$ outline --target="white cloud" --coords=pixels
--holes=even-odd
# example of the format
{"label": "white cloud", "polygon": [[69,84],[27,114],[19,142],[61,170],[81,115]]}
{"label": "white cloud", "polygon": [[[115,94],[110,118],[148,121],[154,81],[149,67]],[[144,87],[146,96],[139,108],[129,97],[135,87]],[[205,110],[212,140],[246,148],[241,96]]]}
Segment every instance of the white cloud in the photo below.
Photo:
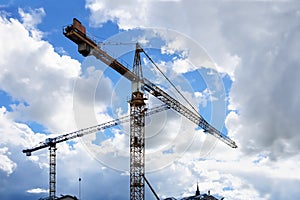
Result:
{"label": "white cloud", "polygon": [[179,160],[171,165],[170,167],[161,170],[152,174],[147,175],[148,179],[155,183],[154,187],[161,197],[185,197],[190,196],[195,194],[197,180],[199,183],[200,193],[207,193],[209,189],[211,194],[225,197],[227,199],[236,199],[240,200],[249,199],[267,199],[266,196],[261,196],[256,190],[249,180],[234,176],[227,172],[214,169],[214,165],[220,165],[220,163],[208,161],[196,161],[187,163],[183,160]]}
{"label": "white cloud", "polygon": [[[299,49],[299,16],[300,4],[296,1],[280,2],[268,1],[260,2],[224,1],[217,3],[208,1],[178,2],[167,2],[141,1],[140,5],[144,8],[142,18],[136,12],[137,6],[127,7],[121,2],[102,2],[102,7],[96,11],[89,6],[101,2],[97,0],[90,0],[87,5],[91,12],[91,20],[94,25],[105,22],[109,19],[114,20],[121,28],[126,29],[140,27],[161,27],[171,30],[175,30],[192,38],[203,46],[212,59],[209,59],[210,63],[198,65],[196,53],[193,57],[189,54],[191,62],[197,66],[216,66],[217,71],[229,74],[233,81],[230,93],[230,109],[234,110],[227,115],[226,124],[230,137],[237,141],[239,146],[238,153],[216,146],[216,150],[221,154],[213,154],[210,162],[206,160],[197,165],[212,169],[206,172],[210,174],[215,168],[220,175],[216,185],[221,186],[227,183],[235,189],[227,191],[218,190],[218,194],[223,194],[230,199],[284,199],[299,198],[299,193],[296,188],[299,184],[299,176],[290,177],[286,170],[294,171],[299,159],[299,128],[298,118],[300,97],[298,90],[300,72],[298,55]],[[163,52],[168,53],[174,52],[179,53],[178,49],[185,51],[189,47],[193,49],[190,43],[180,43],[174,36],[169,41],[165,39],[169,45],[164,47]],[[164,180],[176,179],[173,174],[180,177],[181,172],[191,179],[189,172],[177,170],[177,173],[170,174]],[[122,17],[119,12],[99,13],[104,10],[115,11],[125,9],[126,17]],[[161,183],[161,177],[156,180],[165,186],[161,191],[170,191],[168,184]],[[281,185],[287,185],[292,189],[288,192],[283,192]],[[186,163],[192,163],[195,155],[187,156]],[[176,182],[169,182],[173,187],[178,183],[185,183],[178,178]],[[181,191],[187,186],[184,185],[171,191]],[[211,179],[207,177],[203,183],[210,183]],[[185,67],[182,72],[193,69]],[[295,188],[290,186],[296,184]]]}
{"label": "white cloud", "polygon": [[[183,1],[174,2],[168,1],[139,1],[139,6],[133,5],[120,1],[110,1],[88,0],[85,6],[90,10],[91,14],[90,18],[92,24],[97,25],[109,20],[115,21],[121,29],[127,30],[139,27],[149,27],[159,29],[158,33],[167,41],[165,52],[172,52],[177,49],[185,50],[189,49],[190,53],[189,58],[197,67],[202,66],[214,68],[217,66],[218,71],[227,73],[233,78],[235,69],[240,63],[241,58],[235,53],[230,52],[227,47],[228,43],[223,34],[223,25],[219,20],[219,14],[222,9],[226,8],[226,3],[222,2],[216,5],[214,2],[204,1],[195,1],[187,3]],[[199,50],[199,46],[207,52],[211,57],[208,63],[204,61]],[[213,64],[210,60],[214,60]],[[175,31],[178,34],[174,35]],[[190,40],[193,40],[194,44]]]}
{"label": "white cloud", "polygon": [[189,71],[193,71],[191,70],[194,69],[194,68],[191,63],[188,62],[190,61],[183,59],[177,59],[172,62],[174,62],[173,65],[174,65],[173,68],[174,71],[180,74],[185,73]]}
{"label": "white cloud", "polygon": [[[103,71],[101,69],[97,69],[93,66],[88,65],[87,68],[86,73],[79,77],[77,79],[74,85],[74,89],[72,98],[73,104],[73,113],[77,128],[79,129],[84,128],[109,121],[111,119],[107,113],[107,108],[114,105],[117,98],[115,91],[116,90],[112,82],[109,78],[105,76]],[[89,58],[85,62],[90,63]]]}
{"label": "white cloud", "polygon": [[[27,157],[20,151],[23,149],[35,146],[40,142],[45,140],[46,135],[38,133],[34,133],[26,124],[15,122],[11,116],[6,110],[4,106],[3,108],[2,106],[0,116],[0,129],[1,133],[0,147],[1,151],[0,152],[1,166],[0,168],[4,171],[9,175],[13,174],[17,168],[19,169],[23,167],[22,164],[20,167],[20,160],[23,160]],[[31,160],[41,166],[41,168],[45,167],[44,162],[48,162],[42,158],[40,159],[35,158]],[[21,156],[22,158],[18,157]]]}
{"label": "white cloud", "polygon": [[7,112],[5,107],[1,107],[0,118],[0,129],[3,134],[1,138],[0,144],[18,146],[26,146],[26,147],[35,145],[43,139],[44,137],[43,135],[38,133],[36,135],[28,126],[28,125],[21,123],[14,122],[14,121],[9,112]]}
{"label": "white cloud", "polygon": [[[299,61],[295,56],[295,52],[299,51],[298,41],[299,27],[298,29],[299,21],[292,16],[297,16],[296,12],[289,3],[279,8],[277,4],[271,4],[267,13],[259,9],[255,18],[249,18],[253,15],[242,6],[240,9],[242,13],[235,13],[234,17],[229,19],[225,18],[224,23],[234,24],[241,29],[232,28],[229,34],[234,32],[236,33],[234,39],[245,42],[248,48],[243,48],[240,44],[232,45],[234,49],[238,50],[243,59],[243,63],[236,71],[236,79],[233,84],[230,96],[232,104],[238,110],[239,116],[228,115],[228,120],[238,125],[238,131],[237,126],[233,126],[228,130],[236,133],[234,135],[239,141],[242,149],[248,154],[256,154],[262,152],[268,152],[269,156],[272,160],[283,159],[287,158],[291,156],[298,155],[299,149],[296,144],[300,138],[296,133],[299,127],[296,115],[299,111],[298,101],[300,97],[296,91],[299,84],[299,78],[300,72],[298,67]],[[241,17],[245,18],[244,24],[236,19]],[[268,20],[260,21],[261,17],[268,18],[273,20]],[[252,7],[257,9],[257,5],[253,4]],[[246,33],[246,35],[239,32]]]}
{"label": "white cloud", "polygon": [[26,191],[29,193],[39,194],[42,193],[48,193],[49,191],[45,189],[39,188],[34,188]]}
{"label": "white cloud", "polygon": [[217,97],[214,97],[211,91],[210,92],[208,88],[205,89],[201,92],[196,91],[194,94],[195,94],[195,98],[197,98],[199,103],[204,107],[206,107],[208,101],[213,101],[217,100]]}
{"label": "white cloud", "polygon": [[[127,29],[131,28],[142,21],[143,20],[147,20],[147,17],[143,15],[147,14],[148,6],[147,1],[139,1],[138,6],[137,6],[136,2],[108,1],[110,0],[100,1],[87,0],[86,3],[86,8],[90,9],[96,15],[92,15],[91,18],[92,25],[96,26],[108,20],[117,21],[120,26],[121,24],[122,28]],[[134,13],[139,14],[137,15],[131,15]]]}
{"label": "white cloud", "polygon": [[[73,92],[76,81],[84,80],[89,88],[88,83],[92,83],[93,88],[98,88],[99,91],[90,95],[98,95],[96,104],[90,106],[96,114],[98,119],[98,112],[104,112],[103,102],[106,104],[112,100],[109,95],[102,91],[102,86],[98,86],[98,82],[94,77],[102,72],[98,70],[90,70],[91,74],[81,76],[81,67],[79,62],[67,56],[58,54],[54,51],[54,47],[48,42],[41,39],[42,35],[36,35],[39,31],[36,27],[41,21],[41,17],[45,15],[43,9],[31,10],[28,13],[21,9],[18,9],[22,19],[22,23],[16,19],[12,18],[8,19],[7,15],[1,15],[0,20],[0,43],[8,47],[0,50],[0,67],[1,71],[0,80],[0,89],[11,98],[10,105],[3,106],[0,110],[0,130],[1,134],[0,145],[1,152],[0,157],[1,162],[0,171],[11,176],[0,180],[1,184],[7,189],[7,195],[18,194],[26,192],[33,194],[47,191],[41,188],[48,188],[49,153],[47,148],[33,153],[33,157],[26,157],[22,152],[23,149],[33,147],[44,141],[48,137],[54,137],[58,134],[64,133],[77,129],[77,122],[74,116]],[[78,173],[83,167],[85,171],[92,171],[90,177],[94,175],[99,164],[86,155],[86,151],[77,144],[75,139],[74,149],[65,143],[57,145],[57,163],[58,171],[62,173],[57,176],[58,180],[58,187],[62,185],[74,185],[70,177],[74,177],[74,173]],[[44,133],[35,133],[31,128],[31,122],[40,124],[53,134],[47,135]],[[101,82],[107,90],[112,89],[111,81],[103,76]],[[72,186],[64,187],[67,191],[61,191],[76,194]],[[82,100],[84,93],[80,93],[77,97]],[[38,184],[39,188],[29,189],[27,188],[36,186]],[[89,165],[81,165],[81,160]],[[94,166],[94,170],[89,169],[90,166]],[[92,96],[93,101],[96,96]],[[68,159],[68,163],[63,162]],[[31,177],[40,177],[35,179]],[[106,97],[104,100],[100,99]]]}
{"label": "white cloud", "polygon": [[[2,72],[0,76],[1,89],[8,93],[15,100],[21,103],[10,106],[15,110],[11,113],[17,120],[32,121],[37,122],[45,126],[51,131],[64,131],[74,127],[73,121],[72,100],[73,85],[80,72],[80,66],[78,61],[72,59],[68,56],[61,56],[55,53],[52,45],[40,39],[29,36],[28,31],[20,22],[14,19],[7,20],[6,18],[1,17],[0,29],[1,31],[1,43],[8,48],[0,50],[1,68]],[[59,121],[66,123],[56,123]]]}
{"label": "white cloud", "polygon": [[4,154],[10,154],[7,147],[3,147],[5,148],[0,148],[0,169],[6,173],[8,175],[10,175],[14,170],[17,166],[18,165],[14,162],[6,155]]}
{"label": "white cloud", "polygon": [[[298,129],[299,97],[297,87],[299,81],[298,38],[299,4],[277,4],[273,2],[222,2],[217,5],[205,1],[200,3],[141,1],[139,6],[117,1],[89,1],[86,5],[92,12],[91,18],[94,26],[111,18],[123,29],[141,26],[151,27],[156,26],[177,30],[193,38],[207,49],[202,53],[207,57],[197,57],[199,52],[192,54],[183,47],[189,47],[190,43],[172,39],[164,52],[176,52],[185,58],[186,54],[198,66],[217,66],[218,71],[228,73],[234,81],[230,96],[231,105],[237,110],[229,113],[226,120],[229,136],[238,141],[239,149],[231,149],[199,131],[195,132],[191,124],[175,116],[161,113],[160,117],[153,117],[149,121],[152,132],[147,131],[148,147],[147,168],[152,169],[161,169],[148,174],[148,178],[161,196],[174,196],[178,197],[194,194],[195,184],[199,179],[201,192],[209,191],[229,199],[299,199],[299,145]],[[102,73],[106,70],[97,70],[89,65],[87,73],[81,76],[80,64],[69,57],[56,54],[52,45],[40,39],[42,35],[34,35],[31,31],[39,31],[36,27],[45,13],[42,9],[25,11],[20,8],[19,12],[23,21],[2,17],[0,23],[0,41],[6,48],[0,48],[0,64],[1,70],[0,81],[1,89],[8,93],[16,102],[11,113],[2,106],[0,118],[0,127],[2,135],[0,143],[1,170],[12,177],[18,169],[24,169],[29,175],[24,174],[18,178],[27,177],[24,191],[43,192],[48,183],[48,150],[35,152],[36,157],[28,160],[20,152],[23,147],[30,147],[45,139],[45,134],[34,133],[23,121],[34,121],[42,124],[51,131],[63,132],[76,128],[72,104],[74,83],[78,78],[82,88],[78,92],[78,102],[84,106],[86,102],[94,102],[95,106],[87,106],[95,116],[95,122],[109,119],[106,105],[111,104],[117,108],[114,93],[108,90],[124,88],[121,80],[115,85]],[[98,196],[105,195],[106,199],[121,199],[128,195],[128,176],[102,166],[86,153],[86,148],[76,140],[72,148],[65,143],[57,145],[58,188],[64,188],[64,193],[77,194],[78,177],[82,176],[85,195]],[[111,152],[127,157],[128,137],[116,131],[116,137],[106,144]],[[202,58],[208,58],[206,51],[213,57],[215,61],[203,62]],[[118,164],[128,168],[128,160],[122,158]],[[192,98],[192,93],[187,90],[183,92],[188,98]],[[34,189],[28,189],[28,185],[44,185]],[[120,183],[120,189],[112,191],[116,183]],[[195,69],[186,65],[182,72]],[[95,190],[95,185],[101,185],[102,191]],[[289,188],[288,193],[281,185]],[[114,159],[108,155],[109,162]],[[93,96],[96,92],[97,100]],[[83,114],[80,119],[85,119]],[[101,76],[100,82],[97,76]]]}
{"label": "white cloud", "polygon": [[45,12],[43,8],[35,9],[29,9],[28,13],[27,11],[26,13],[23,9],[19,8],[18,11],[20,15],[24,26],[30,33],[33,38],[40,39],[43,35],[43,33],[42,32],[38,30],[36,26],[41,23],[42,19],[45,15]]}

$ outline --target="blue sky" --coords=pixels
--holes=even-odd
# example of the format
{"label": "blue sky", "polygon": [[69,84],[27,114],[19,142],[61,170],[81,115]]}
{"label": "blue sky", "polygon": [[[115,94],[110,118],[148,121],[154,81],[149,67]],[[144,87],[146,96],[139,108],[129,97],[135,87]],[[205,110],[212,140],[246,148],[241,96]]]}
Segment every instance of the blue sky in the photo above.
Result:
{"label": "blue sky", "polygon": [[[91,0],[81,1],[0,1],[0,105],[0,200],[37,199],[48,196],[49,153],[47,149],[34,152],[31,157],[26,157],[21,149],[33,147],[46,139],[111,120],[128,114],[128,100],[130,96],[130,82],[93,57],[84,58],[77,51],[77,46],[62,35],[62,28],[71,23],[74,17],[79,19],[91,35],[106,43],[102,48],[132,65],[134,45],[107,45],[116,42],[133,43],[138,41],[146,51],[182,93],[210,123],[237,142],[239,149],[233,149],[211,137],[182,117],[170,110],[150,116],[146,119],[146,170],[148,179],[161,198],[172,197],[180,198],[194,194],[198,180],[201,193],[210,190],[212,194],[229,199],[296,199],[300,197],[299,145],[300,139],[298,117],[300,111],[298,87],[300,83],[299,42],[300,3],[296,1],[179,1],[127,1]],[[78,195],[78,178],[82,177],[82,199],[129,199],[129,178],[128,174],[129,158],[128,140],[129,124],[123,124],[100,133],[94,134],[57,145],[57,195],[63,194]],[[142,55],[144,76],[161,87],[174,97],[184,103],[181,98],[162,77],[146,58]],[[159,101],[149,95],[149,107],[158,105]],[[147,187],[145,199],[155,199]]]}

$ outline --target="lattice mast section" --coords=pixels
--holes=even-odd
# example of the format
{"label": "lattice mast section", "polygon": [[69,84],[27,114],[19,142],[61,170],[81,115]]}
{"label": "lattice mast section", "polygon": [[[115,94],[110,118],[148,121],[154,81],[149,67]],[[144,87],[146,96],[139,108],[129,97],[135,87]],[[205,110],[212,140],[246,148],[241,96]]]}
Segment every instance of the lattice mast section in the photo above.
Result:
{"label": "lattice mast section", "polygon": [[142,81],[143,79],[141,61],[140,57],[140,53],[142,50],[138,44],[136,46],[134,61],[133,66],[133,72],[138,78],[132,81],[132,94],[130,102],[130,149],[130,200],[144,200],[144,182],[145,158],[145,112],[146,110],[144,93],[141,80]]}
{"label": "lattice mast section", "polygon": [[50,200],[54,200],[56,197],[56,149],[56,144],[51,144],[49,148],[50,153],[49,160],[50,158],[49,175],[49,188],[50,186],[49,192],[49,196]]}

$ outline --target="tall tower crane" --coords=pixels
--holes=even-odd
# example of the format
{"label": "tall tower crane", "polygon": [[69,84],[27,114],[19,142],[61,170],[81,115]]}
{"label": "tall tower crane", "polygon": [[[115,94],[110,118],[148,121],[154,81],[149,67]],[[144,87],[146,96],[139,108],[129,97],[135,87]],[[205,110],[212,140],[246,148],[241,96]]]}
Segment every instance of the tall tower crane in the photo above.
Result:
{"label": "tall tower crane", "polygon": [[[105,129],[110,128],[119,124],[129,122],[131,115],[132,115],[136,115],[135,111],[131,112],[129,116],[125,116],[118,119],[112,120],[101,124],[86,128],[82,129],[69,133],[65,134],[52,138],[47,138],[44,142],[40,142],[37,146],[31,148],[25,149],[22,152],[26,154],[26,156],[31,156],[33,151],[34,152],[49,147],[49,200],[53,200],[56,199],[56,153],[57,147],[56,149],[56,144],[64,142],[73,139],[84,136],[89,134],[98,132]],[[150,109],[143,113],[146,117],[147,116],[169,109],[169,107],[165,105],[160,106],[156,107]]]}
{"label": "tall tower crane", "polygon": [[72,41],[78,45],[78,52],[84,56],[93,56],[112,68],[120,74],[128,79],[132,84],[132,92],[130,104],[130,111],[131,115],[130,120],[130,200],[144,200],[144,184],[145,180],[143,178],[144,174],[145,154],[144,122],[145,102],[144,92],[147,91],[165,104],[202,128],[206,132],[214,136],[226,144],[233,148],[237,148],[236,143],[227,136],[223,134],[211,125],[198,113],[192,111],[175,99],[152,82],[142,76],[140,57],[139,53],[144,53],[149,58],[148,54],[138,45],[136,49],[133,67],[133,71],[131,71],[123,65],[116,59],[111,56],[97,45],[95,41],[88,37],[86,33],[86,28],[75,17],[73,20],[73,24],[66,26],[63,30],[63,34]]}

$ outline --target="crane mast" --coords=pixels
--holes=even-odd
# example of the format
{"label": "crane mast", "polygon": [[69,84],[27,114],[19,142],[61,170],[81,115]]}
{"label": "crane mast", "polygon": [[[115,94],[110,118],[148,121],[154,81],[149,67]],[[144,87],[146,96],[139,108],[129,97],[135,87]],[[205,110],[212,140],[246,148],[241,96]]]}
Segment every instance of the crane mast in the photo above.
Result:
{"label": "crane mast", "polygon": [[50,200],[54,200],[56,196],[56,153],[57,147],[56,149],[56,144],[51,144],[49,148],[50,153],[49,160],[49,194]]}
{"label": "crane mast", "polygon": [[137,78],[132,81],[132,93],[130,102],[130,165],[130,200],[140,200],[144,199],[144,181],[145,157],[145,115],[146,107],[144,93],[142,86],[142,69],[140,55],[141,49],[137,43],[136,47],[133,68],[133,72]]}

